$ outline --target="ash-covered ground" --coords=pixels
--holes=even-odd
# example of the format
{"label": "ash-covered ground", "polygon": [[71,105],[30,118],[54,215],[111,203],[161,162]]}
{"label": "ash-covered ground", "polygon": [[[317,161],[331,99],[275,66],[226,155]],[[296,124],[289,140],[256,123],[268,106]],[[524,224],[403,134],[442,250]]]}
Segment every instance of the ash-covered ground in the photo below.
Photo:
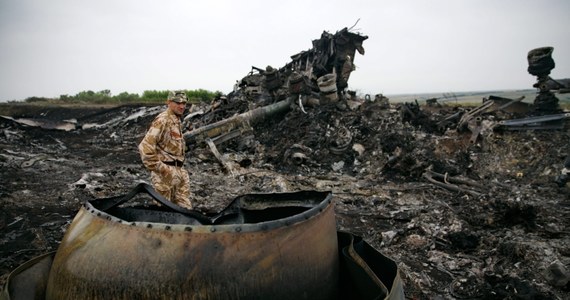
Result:
{"label": "ash-covered ground", "polygon": [[[474,133],[441,123],[451,115],[465,113],[464,107],[415,107],[368,100],[301,108],[296,105],[289,111],[256,124],[236,138],[217,147],[227,165],[222,165],[206,145],[190,144],[186,166],[191,173],[192,200],[197,210],[204,212],[220,211],[237,196],[249,193],[309,190],[332,191],[335,199],[338,228],[361,236],[378,250],[396,261],[401,269],[407,299],[570,299],[569,273],[570,259],[570,186],[557,184],[556,180],[570,151],[570,132],[568,124],[561,128],[546,130],[488,130],[473,138]],[[84,200],[125,194],[140,181],[149,181],[149,175],[141,163],[137,147],[153,117],[166,107],[161,106],[73,107],[14,104],[3,106],[1,115],[9,115],[16,120],[0,117],[0,283],[4,284],[9,272],[32,257],[57,249],[58,243]],[[195,118],[196,126],[206,117],[224,118],[244,111],[244,105],[234,104],[217,107],[203,106],[206,113]],[[64,130],[47,128],[62,127],[62,120],[77,119],[77,129]],[[494,113],[480,116],[490,120],[509,116]]]}

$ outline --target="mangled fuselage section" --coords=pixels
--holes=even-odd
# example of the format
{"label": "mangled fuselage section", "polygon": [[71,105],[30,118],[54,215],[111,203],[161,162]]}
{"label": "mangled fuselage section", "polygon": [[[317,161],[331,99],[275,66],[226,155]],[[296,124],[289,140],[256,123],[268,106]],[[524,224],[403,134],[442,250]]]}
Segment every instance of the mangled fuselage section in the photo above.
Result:
{"label": "mangled fuselage section", "polygon": [[230,94],[230,98],[242,95],[255,102],[260,102],[264,104],[286,99],[290,97],[309,96],[335,101],[339,94],[343,93],[348,86],[348,82],[351,72],[355,70],[354,59],[357,52],[364,56],[363,41],[369,37],[349,31],[346,27],[334,34],[323,32],[320,38],[312,41],[313,47],[310,49],[291,56],[292,61],[278,69],[268,66],[264,68],[253,67],[250,73],[238,82]]}

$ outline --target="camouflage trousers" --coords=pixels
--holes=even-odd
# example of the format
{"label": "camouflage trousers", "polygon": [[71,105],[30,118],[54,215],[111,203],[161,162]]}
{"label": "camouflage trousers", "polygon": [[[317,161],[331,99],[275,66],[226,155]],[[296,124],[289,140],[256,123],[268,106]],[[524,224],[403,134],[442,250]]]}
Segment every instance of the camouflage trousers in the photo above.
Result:
{"label": "camouflage trousers", "polygon": [[190,199],[190,185],[188,172],[184,168],[166,165],[166,169],[161,170],[160,174],[156,172],[151,172],[151,181],[154,189],[170,201],[180,206],[188,209],[192,209],[192,205]]}

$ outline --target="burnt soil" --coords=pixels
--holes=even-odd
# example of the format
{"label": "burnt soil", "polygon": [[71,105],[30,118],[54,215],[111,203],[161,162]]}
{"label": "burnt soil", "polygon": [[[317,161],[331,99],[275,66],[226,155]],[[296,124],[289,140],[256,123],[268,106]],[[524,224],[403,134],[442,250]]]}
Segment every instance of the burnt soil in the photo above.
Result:
{"label": "burnt soil", "polygon": [[[454,113],[457,108],[447,107],[423,111],[422,116],[410,121],[394,106],[387,108],[368,102],[353,110],[332,105],[293,110],[252,127],[250,132],[219,147],[232,172],[221,165],[208,148],[202,145],[190,145],[186,166],[191,173],[192,200],[196,209],[203,212],[218,212],[237,196],[244,194],[314,190],[333,191],[339,228],[361,236],[378,250],[398,263],[408,299],[570,299],[568,274],[556,275],[556,270],[567,271],[570,264],[570,185],[559,186],[554,180],[561,171],[570,146],[570,129],[543,130],[499,131],[480,136],[475,143],[470,143],[471,133],[455,130],[437,131],[436,119]],[[125,194],[138,183],[149,180],[149,174],[142,165],[136,148],[152,119],[164,107],[156,107],[149,113],[131,118],[147,106],[98,107],[24,106],[2,105],[1,115],[50,121],[58,121],[74,118],[86,123],[106,124],[104,126],[66,131],[29,126],[0,117],[0,284],[4,284],[9,272],[31,258],[57,249],[59,241],[84,200]]]}

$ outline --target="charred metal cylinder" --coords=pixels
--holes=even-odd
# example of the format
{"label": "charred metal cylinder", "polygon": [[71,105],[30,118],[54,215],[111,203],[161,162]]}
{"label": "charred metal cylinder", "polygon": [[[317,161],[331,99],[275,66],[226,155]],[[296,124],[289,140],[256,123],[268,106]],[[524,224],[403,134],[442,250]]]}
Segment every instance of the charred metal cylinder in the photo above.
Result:
{"label": "charred metal cylinder", "polygon": [[332,73],[331,73],[318,78],[317,81],[321,94],[324,100],[331,102],[336,102],[338,101],[338,97],[336,81],[336,74]]}
{"label": "charred metal cylinder", "polygon": [[278,88],[282,85],[282,81],[279,74],[278,70],[275,69],[270,66],[269,65],[263,75],[265,76],[265,85],[266,89],[270,91],[274,90]]}
{"label": "charred metal cylinder", "polygon": [[530,51],[527,56],[528,64],[528,72],[532,75],[539,77],[543,77],[549,75],[551,70],[554,69],[555,65],[552,55],[553,51],[553,47],[540,47],[542,48],[537,48]]}
{"label": "charred metal cylinder", "polygon": [[49,276],[46,299],[334,299],[337,295],[339,265],[336,227],[332,194],[325,192],[299,192],[296,193],[248,195],[237,198],[219,218],[213,219],[212,224],[201,224],[202,220],[193,219],[187,216],[176,216],[177,222],[171,222],[166,216],[150,215],[140,218],[128,208],[99,209],[103,207],[88,202],[79,211],[66,233],[54,259]]}
{"label": "charred metal cylinder", "polygon": [[293,72],[290,76],[289,81],[289,90],[290,94],[296,95],[301,94],[305,92],[306,88],[303,75],[297,72]]}

